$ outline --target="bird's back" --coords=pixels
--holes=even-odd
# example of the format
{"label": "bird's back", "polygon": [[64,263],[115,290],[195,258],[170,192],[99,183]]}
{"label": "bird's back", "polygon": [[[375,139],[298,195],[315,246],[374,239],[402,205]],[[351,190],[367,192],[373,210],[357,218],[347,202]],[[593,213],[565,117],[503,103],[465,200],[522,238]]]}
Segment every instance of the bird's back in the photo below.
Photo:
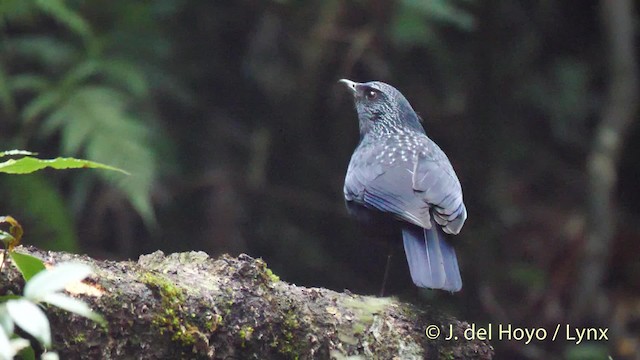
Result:
{"label": "bird's back", "polygon": [[404,96],[390,85],[379,82],[357,83],[347,80],[342,80],[353,92],[359,119],[361,141],[352,156],[345,178],[344,193],[349,211],[361,220],[384,224],[382,217],[399,220],[406,255],[413,281],[417,286],[459,291],[462,285],[455,250],[444,237],[444,233],[457,234],[466,220],[466,210],[463,203],[460,183],[446,155],[425,133],[418,117]]}
{"label": "bird's back", "polygon": [[[415,131],[385,134],[378,136],[365,136],[353,153],[346,175],[344,191],[346,200],[355,202],[361,206],[375,208],[425,228],[430,228],[428,211],[430,207],[439,205],[439,200],[450,194],[449,198],[461,197],[460,183],[446,155],[436,144],[423,133]],[[432,187],[425,184],[435,185],[445,195],[441,196],[434,196],[430,192]],[[433,203],[425,197],[425,193],[435,199]]]}

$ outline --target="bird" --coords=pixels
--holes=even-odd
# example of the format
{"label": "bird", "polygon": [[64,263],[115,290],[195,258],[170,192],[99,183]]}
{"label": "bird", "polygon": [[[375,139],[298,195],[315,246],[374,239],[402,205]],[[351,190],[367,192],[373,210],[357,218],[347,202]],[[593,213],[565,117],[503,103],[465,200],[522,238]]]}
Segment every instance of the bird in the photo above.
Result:
{"label": "bird", "polygon": [[352,92],[359,123],[359,142],[351,157],[345,177],[344,196],[348,212],[362,222],[390,220],[398,225],[402,234],[404,249],[413,283],[418,287],[445,290],[453,293],[462,289],[462,281],[455,249],[445,235],[457,235],[467,219],[467,211],[463,201],[461,184],[448,158],[441,148],[427,136],[419,117],[403,94],[391,85],[378,81],[359,83],[346,79],[340,81]]}

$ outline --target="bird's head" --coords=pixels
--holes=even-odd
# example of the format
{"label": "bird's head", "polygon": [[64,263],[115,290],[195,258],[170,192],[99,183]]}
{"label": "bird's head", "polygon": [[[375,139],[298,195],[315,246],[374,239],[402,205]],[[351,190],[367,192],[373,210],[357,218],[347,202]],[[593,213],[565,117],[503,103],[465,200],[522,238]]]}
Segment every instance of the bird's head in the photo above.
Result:
{"label": "bird's head", "polygon": [[374,81],[363,83],[358,83],[345,79],[341,79],[340,82],[346,85],[353,93],[355,105],[359,118],[360,132],[362,137],[369,132],[375,132],[381,134],[395,133],[410,130],[424,132],[418,116],[404,96],[396,89],[392,86],[382,82]]}

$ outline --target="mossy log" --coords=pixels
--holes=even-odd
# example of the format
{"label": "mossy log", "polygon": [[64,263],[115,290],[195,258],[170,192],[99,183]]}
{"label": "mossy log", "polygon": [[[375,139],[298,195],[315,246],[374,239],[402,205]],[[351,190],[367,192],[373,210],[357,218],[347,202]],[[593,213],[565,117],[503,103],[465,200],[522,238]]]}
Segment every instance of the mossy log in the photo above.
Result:
{"label": "mossy log", "polygon": [[[54,336],[54,347],[64,359],[349,359],[491,359],[494,351],[488,342],[464,340],[462,334],[469,325],[432,309],[421,309],[393,298],[379,298],[297,286],[280,281],[267,267],[264,261],[244,255],[234,258],[226,255],[214,260],[202,252],[177,253],[166,256],[160,251],[142,257],[136,262],[99,261],[85,256],[55,252],[46,252],[30,247],[19,247],[18,251],[38,257],[50,265],[70,260],[85,263],[94,268],[96,273],[82,283],[67,287],[68,293],[89,303],[93,309],[103,314],[109,323],[107,329],[82,317],[51,307],[46,308]],[[14,266],[6,266],[0,274],[0,295],[21,293],[24,282]],[[436,324],[443,332],[438,340],[429,340],[425,334],[425,327]],[[444,340],[451,327],[460,340]]]}

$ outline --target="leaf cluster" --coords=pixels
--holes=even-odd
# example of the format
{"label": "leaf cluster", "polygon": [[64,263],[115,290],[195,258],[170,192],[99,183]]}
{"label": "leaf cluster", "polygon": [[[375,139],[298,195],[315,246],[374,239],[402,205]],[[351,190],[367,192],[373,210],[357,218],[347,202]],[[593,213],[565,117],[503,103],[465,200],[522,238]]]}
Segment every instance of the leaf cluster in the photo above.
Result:
{"label": "leaf cluster", "polygon": [[[114,186],[120,190],[120,202],[127,202],[148,225],[153,224],[155,217],[151,200],[151,191],[158,174],[158,147],[166,141],[155,123],[155,110],[150,89],[153,67],[119,48],[121,42],[117,33],[100,31],[72,2],[62,1],[21,0],[17,1],[3,1],[0,7],[0,27],[6,30],[0,43],[0,111],[7,120],[5,140],[18,147],[37,147],[43,152],[42,144],[58,144],[60,153],[66,156],[81,156],[129,170],[134,175],[124,178],[105,172],[97,173],[98,183],[95,177],[82,176],[77,179],[78,186],[74,187],[73,201],[77,212],[89,205],[88,196],[93,189]],[[28,181],[3,180],[12,190],[5,195],[13,207],[20,202],[21,194],[33,192],[40,193],[35,205],[24,204],[23,211],[38,218],[45,216],[41,224],[50,224],[55,216],[37,212],[40,207],[56,208],[67,214],[68,230],[57,239],[57,243],[75,243],[69,236],[73,231],[68,201],[58,195],[60,186],[47,177],[34,176]],[[7,172],[33,160],[26,157],[17,164],[5,163]],[[62,159],[56,159],[55,165],[76,167],[69,161],[64,165]],[[37,25],[52,21],[57,25],[48,28]],[[39,233],[52,232],[49,228]]]}
{"label": "leaf cluster", "polygon": [[[3,255],[3,263],[7,254],[23,276],[26,282],[22,296],[16,295],[7,295],[0,298],[0,360],[10,360],[19,354],[22,359],[34,359],[35,355],[30,342],[14,334],[17,326],[38,341],[46,349],[50,349],[52,345],[52,338],[49,322],[41,306],[45,304],[51,305],[85,317],[106,326],[106,322],[102,316],[94,311],[84,302],[62,293],[66,286],[72,283],[81,281],[92,273],[91,268],[85,264],[77,263],[62,263],[46,270],[42,260],[29,255],[7,250]],[[52,360],[58,358],[56,352],[46,352],[41,359]]]}

